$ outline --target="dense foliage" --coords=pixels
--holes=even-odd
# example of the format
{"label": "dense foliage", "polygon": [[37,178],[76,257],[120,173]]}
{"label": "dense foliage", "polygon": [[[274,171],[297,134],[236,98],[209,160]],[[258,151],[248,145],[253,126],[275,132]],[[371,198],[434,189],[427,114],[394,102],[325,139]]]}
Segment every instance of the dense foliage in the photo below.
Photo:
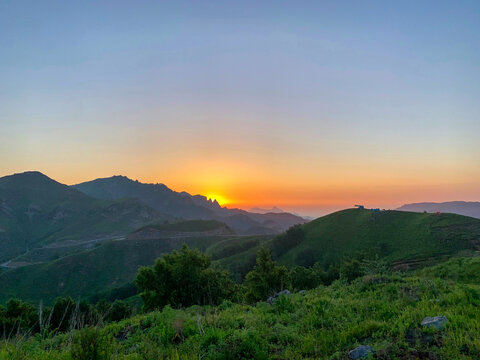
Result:
{"label": "dense foliage", "polygon": [[275,262],[272,260],[270,252],[267,248],[262,247],[258,249],[257,257],[257,261],[252,271],[248,273],[245,279],[245,284],[248,288],[247,299],[250,301],[256,301],[263,300],[272,295],[277,291],[282,290],[287,286],[287,269],[283,266],[277,266]]}
{"label": "dense foliage", "polygon": [[[156,260],[154,266],[140,268],[136,281],[146,311],[154,311],[132,317],[132,308],[127,302],[99,300],[95,305],[60,297],[49,307],[39,308],[19,300],[11,300],[0,308],[0,324],[4,329],[4,341],[0,347],[0,359],[71,359],[75,360],[150,359],[348,359],[348,352],[361,344],[371,346],[377,359],[480,359],[480,303],[479,258],[458,258],[409,274],[394,273],[384,259],[367,257],[363,254],[326,267],[317,262],[311,267],[294,266],[288,269],[274,261],[268,246],[258,247],[255,264],[241,285],[234,283],[226,271],[215,268],[206,254],[185,246]],[[438,330],[422,326],[422,319],[429,316],[447,316],[446,327]],[[266,299],[284,289],[288,289],[294,293]]]}
{"label": "dense foliage", "polygon": [[167,254],[156,260],[153,267],[142,267],[137,275],[136,282],[138,288],[146,310],[160,309],[165,305],[169,304],[175,307],[190,306],[196,304],[217,304],[232,295],[235,286],[226,271],[213,268],[209,257],[196,249],[192,249],[184,244],[180,250]]}
{"label": "dense foliage", "polygon": [[[141,315],[108,325],[104,328],[73,333],[73,344],[85,342],[98,345],[99,352],[108,347],[112,359],[286,359],[347,359],[348,351],[362,344],[373,346],[379,359],[478,359],[480,355],[480,340],[478,336],[480,323],[480,290],[477,284],[459,284],[446,280],[393,275],[387,276],[370,275],[356,279],[350,284],[340,279],[327,287],[321,286],[306,293],[282,296],[272,305],[260,301],[256,306],[237,304],[225,300],[219,307],[199,306],[176,310],[167,305],[162,311]],[[0,349],[0,359],[19,359],[15,355],[23,352],[28,354],[28,359],[70,359],[74,353],[78,353],[76,345],[70,345],[70,336],[59,336],[45,339],[33,338],[26,340],[10,341]],[[422,327],[421,322],[425,316],[446,315],[448,322],[443,330],[434,330]]]}
{"label": "dense foliage", "polygon": [[4,306],[0,305],[0,338],[7,339],[13,338],[19,335],[29,335],[38,333],[42,336],[64,332],[74,329],[82,328],[89,325],[96,325],[124,319],[130,317],[134,312],[134,308],[127,302],[120,300],[109,302],[102,300],[95,304],[91,304],[84,301],[75,302],[71,297],[58,297],[51,306],[44,307],[40,304],[38,307],[24,301],[17,299],[10,299]]}

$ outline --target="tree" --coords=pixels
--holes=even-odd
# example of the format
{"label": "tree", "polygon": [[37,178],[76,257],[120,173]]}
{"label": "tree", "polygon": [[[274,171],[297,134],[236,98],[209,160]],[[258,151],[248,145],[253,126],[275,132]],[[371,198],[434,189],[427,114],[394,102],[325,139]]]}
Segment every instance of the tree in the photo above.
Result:
{"label": "tree", "polygon": [[196,304],[218,304],[225,299],[231,296],[235,286],[228,273],[212,267],[210,258],[196,249],[192,249],[184,244],[180,250],[164,255],[156,260],[153,267],[141,267],[135,281],[143,301],[145,310],[157,309],[169,304],[175,307],[190,306]]}
{"label": "tree", "polygon": [[324,279],[326,278],[326,274],[321,267],[319,263],[317,263],[311,267],[295,266],[289,269],[289,277],[292,290],[303,290],[312,289],[320,285],[324,284]]}
{"label": "tree", "polygon": [[344,262],[340,268],[340,278],[343,279],[347,280],[347,282],[351,282],[357,278],[364,275],[362,271],[361,263],[358,260],[354,259],[353,260],[345,262]]}
{"label": "tree", "polygon": [[260,247],[257,253],[256,265],[254,267],[246,276],[245,280],[245,284],[249,290],[248,289],[247,299],[251,301],[265,300],[269,296],[273,295],[276,291],[283,290],[287,280],[287,269],[283,266],[277,266],[275,262],[272,260],[270,251],[264,247]]}

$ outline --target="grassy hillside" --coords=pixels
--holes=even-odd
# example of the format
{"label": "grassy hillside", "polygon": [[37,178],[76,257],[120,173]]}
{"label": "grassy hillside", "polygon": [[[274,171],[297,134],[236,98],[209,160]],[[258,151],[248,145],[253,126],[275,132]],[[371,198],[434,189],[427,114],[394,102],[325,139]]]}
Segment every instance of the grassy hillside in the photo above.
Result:
{"label": "grassy hillside", "polygon": [[[306,238],[278,257],[279,263],[289,265],[310,265],[317,261],[326,265],[363,253],[371,257],[378,255],[397,267],[403,264],[422,266],[445,260],[458,253],[475,253],[480,237],[480,220],[452,214],[441,215],[393,211],[379,212],[352,209],[338,212],[318,219],[302,226]],[[150,265],[161,254],[180,247],[183,242],[209,253],[217,263],[231,271],[238,282],[254,265],[257,248],[263,244],[273,247],[279,243],[271,236],[197,236],[186,238],[173,238],[113,241],[86,251],[81,249],[74,255],[62,257],[52,262],[9,270],[0,275],[0,286],[3,290],[0,296],[0,302],[14,295],[26,299],[49,301],[57,295],[87,296],[123,285],[133,279],[140,265]],[[200,222],[189,221],[173,224],[159,224],[159,229],[180,230],[208,230],[225,225],[212,221]],[[30,256],[29,261],[41,261],[54,255],[49,248],[49,252],[39,252],[37,258]]]}
{"label": "grassy hillside", "polygon": [[480,285],[480,257],[473,257],[471,258],[458,258],[452,259],[436,266],[428,267],[417,272],[419,276],[431,278],[439,278],[461,283],[466,283]]}
{"label": "grassy hillside", "polygon": [[256,240],[251,237],[201,236],[199,237],[153,239],[143,240],[127,240],[109,241],[92,249],[69,255],[47,263],[21,267],[0,273],[0,303],[14,297],[37,302],[41,299],[46,303],[50,303],[56,296],[67,295],[85,298],[94,294],[122,286],[134,279],[139,267],[152,265],[154,260],[163,254],[179,248],[184,243],[210,254],[217,260],[229,255],[228,251],[221,252],[234,244]]}
{"label": "grassy hillside", "polygon": [[443,255],[448,256],[463,251],[475,251],[480,248],[480,220],[455,214],[430,214],[395,211],[388,211],[376,212],[368,210],[348,209],[322,217],[302,226],[305,234],[305,240],[280,257],[279,262],[289,265],[297,264],[309,265],[316,261],[326,264],[339,261],[344,257],[353,256],[361,252],[371,255],[377,255],[391,262],[407,261],[414,259],[427,260],[431,257],[437,258]]}
{"label": "grassy hillside", "polygon": [[57,182],[38,172],[29,172],[0,178],[0,261],[5,261],[36,247],[55,242],[70,240],[88,240],[108,236],[124,234],[146,223],[163,219],[155,210],[135,200],[100,200],[92,198],[76,190]]}
{"label": "grassy hillside", "polygon": [[[398,359],[463,360],[480,358],[480,342],[477,336],[480,330],[480,288],[475,285],[457,284],[438,279],[434,280],[416,277],[381,276],[359,278],[351,286],[339,281],[328,287],[321,287],[307,292],[305,296],[298,294],[283,296],[272,305],[262,302],[252,306],[225,302],[217,308],[194,306],[184,310],[175,310],[167,306],[161,311],[138,316],[116,323],[111,324],[97,331],[97,338],[115,359],[261,359],[349,359],[348,352],[360,345],[372,346],[376,359]],[[0,359],[26,358],[31,359],[70,359],[70,334],[65,334],[43,340],[39,337],[3,344],[0,348]],[[446,316],[447,322],[444,328],[440,330],[426,328],[420,324],[426,316]]]}
{"label": "grassy hillside", "polygon": [[139,228],[128,235],[128,239],[160,238],[168,235],[173,236],[186,236],[199,235],[203,233],[206,235],[232,235],[236,233],[224,223],[214,220],[183,220],[169,223],[166,222],[150,224]]}

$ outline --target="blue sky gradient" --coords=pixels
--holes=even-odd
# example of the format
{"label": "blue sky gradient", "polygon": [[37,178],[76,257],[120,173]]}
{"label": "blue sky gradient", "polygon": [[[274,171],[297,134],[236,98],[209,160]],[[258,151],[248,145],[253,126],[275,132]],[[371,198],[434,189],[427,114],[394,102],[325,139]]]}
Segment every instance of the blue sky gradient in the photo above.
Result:
{"label": "blue sky gradient", "polygon": [[277,205],[312,214],[362,201],[380,206],[397,206],[405,202],[431,200],[480,200],[480,1],[167,1],[78,1],[1,1],[0,6],[0,176],[34,168],[68,184],[119,173],[144,181],[163,182],[177,190],[218,193],[240,206]]}

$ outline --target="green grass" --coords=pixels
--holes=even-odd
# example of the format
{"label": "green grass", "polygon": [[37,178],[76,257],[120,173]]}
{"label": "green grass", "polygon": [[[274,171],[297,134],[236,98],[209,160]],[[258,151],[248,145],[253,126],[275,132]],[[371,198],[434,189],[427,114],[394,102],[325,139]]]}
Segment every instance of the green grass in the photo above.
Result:
{"label": "green grass", "polygon": [[480,220],[455,214],[430,214],[394,211],[375,212],[368,210],[348,209],[322,217],[302,226],[306,236],[305,240],[280,258],[279,262],[286,265],[301,264],[317,261],[326,264],[340,261],[345,257],[352,257],[359,253],[364,253],[371,256],[376,254],[390,262],[417,259],[438,258],[442,255],[449,256],[463,250],[474,251],[480,244]]}
{"label": "green grass", "polygon": [[224,255],[221,251],[233,244],[251,241],[257,239],[256,237],[241,237],[233,235],[231,236],[199,236],[180,239],[180,238],[137,240],[126,240],[110,241],[92,249],[72,254],[47,263],[21,267],[0,273],[0,303],[4,302],[10,298],[15,297],[36,302],[42,301],[47,304],[52,302],[55,297],[63,295],[69,295],[75,298],[85,298],[100,292],[104,292],[124,285],[133,281],[140,266],[151,266],[156,258],[175,249],[180,248],[183,243],[214,256],[214,258],[220,260]]}
{"label": "green grass", "polygon": [[480,257],[473,257],[471,258],[455,258],[441,264],[418,271],[418,274],[423,277],[447,279],[448,280],[461,283],[467,283],[480,285]]}
{"label": "green grass", "polygon": [[149,228],[161,231],[184,232],[204,232],[218,229],[227,226],[223,223],[215,220],[184,220],[171,223],[160,223],[150,224],[141,228],[137,229],[134,233],[142,230],[145,228]]}
{"label": "green grass", "polygon": [[[288,359],[348,359],[348,351],[362,344],[374,347],[378,359],[478,359],[480,355],[480,311],[480,289],[477,285],[456,283],[444,280],[418,277],[384,276],[368,276],[357,280],[350,285],[339,281],[328,287],[320,287],[307,293],[304,297],[299,294],[282,297],[272,306],[262,301],[254,306],[225,302],[217,308],[196,306],[183,310],[175,310],[167,307],[160,311],[138,316],[107,326],[99,331],[111,340],[111,354],[113,359]],[[24,353],[28,359],[70,359],[69,335],[62,335],[41,341],[37,338],[1,346],[0,359],[15,359],[7,351]],[[425,316],[446,315],[448,322],[444,330],[436,331],[422,328],[420,324]]]}
{"label": "green grass", "polygon": [[[428,214],[393,211],[379,212],[352,209],[342,211],[320,218],[302,226],[305,233],[305,240],[278,258],[278,263],[290,266],[295,264],[310,265],[317,261],[326,265],[363,253],[372,257],[377,255],[391,263],[406,263],[416,261],[415,266],[424,266],[444,260],[459,253],[474,252],[480,238],[480,220],[453,214]],[[7,271],[0,275],[0,303],[13,296],[36,301],[42,299],[48,303],[57,295],[88,296],[115,288],[133,280],[139,266],[152,264],[161,254],[180,247],[184,242],[210,254],[217,263],[230,271],[238,282],[242,281],[245,274],[254,266],[257,248],[263,244],[271,246],[273,236],[198,236],[182,239],[132,240],[110,242],[90,250],[63,257],[52,262]],[[163,229],[172,229],[208,230],[224,224],[213,221],[187,221],[174,224],[162,224]],[[48,255],[40,252],[39,257]]]}
{"label": "green grass", "polygon": [[[305,240],[280,256],[277,260],[280,264],[289,266],[296,265],[310,266],[317,262],[326,266],[332,263],[340,263],[345,259],[361,255],[371,258],[379,257],[400,268],[404,264],[414,268],[431,265],[446,260],[455,255],[474,254],[480,246],[480,220],[455,214],[430,214],[395,211],[374,212],[369,210],[348,209],[325,216],[301,226],[305,234]],[[272,237],[246,243],[230,244],[235,250],[229,257],[225,257],[219,262],[235,273],[244,275],[254,262],[256,251],[261,244],[274,248]]]}

